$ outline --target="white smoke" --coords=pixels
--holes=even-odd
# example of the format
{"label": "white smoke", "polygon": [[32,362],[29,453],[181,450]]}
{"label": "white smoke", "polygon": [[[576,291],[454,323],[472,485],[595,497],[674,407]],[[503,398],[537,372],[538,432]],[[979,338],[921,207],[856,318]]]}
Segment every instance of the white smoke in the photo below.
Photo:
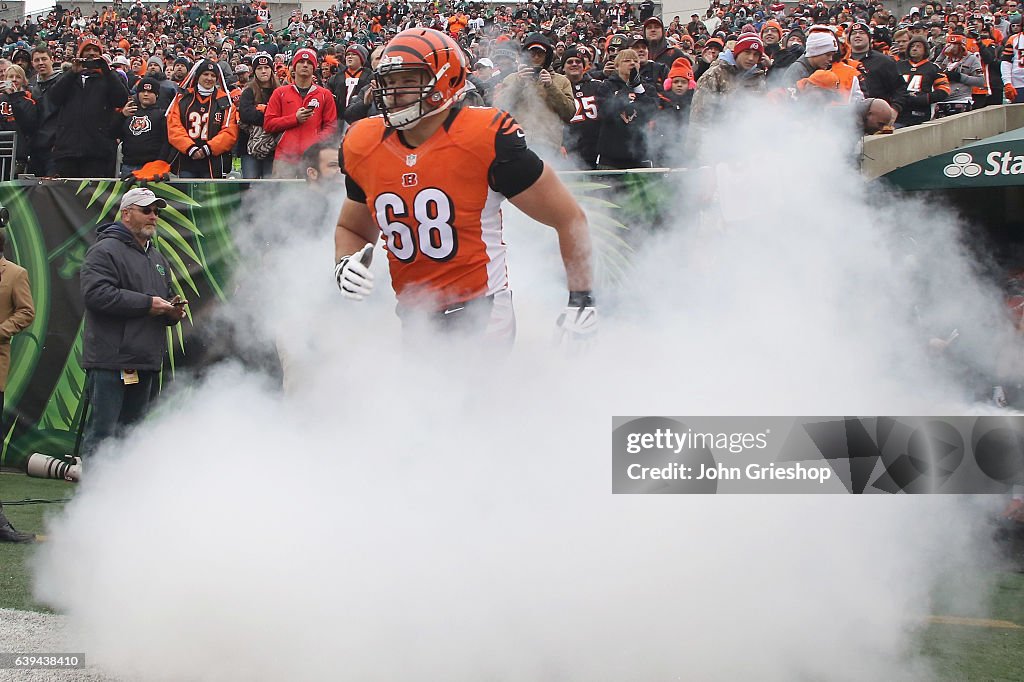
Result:
{"label": "white smoke", "polygon": [[[294,234],[307,219],[294,203],[281,216],[256,212],[254,234],[279,237],[265,257],[249,253],[235,317],[248,320],[244,335],[279,348],[288,359],[284,394],[242,365],[227,363],[170,399],[153,419],[104,452],[51,532],[37,566],[37,594],[79,627],[88,657],[114,672],[156,680],[657,680],[928,679],[933,673],[914,647],[943,564],[978,568],[965,557],[977,511],[953,497],[611,496],[610,416],[649,414],[943,414],[963,411],[969,390],[953,383],[926,345],[947,327],[997,329],[998,296],[974,276],[951,216],[867,191],[848,157],[848,137],[828,121],[739,105],[710,144],[731,169],[718,171],[717,200],[700,203],[682,187],[673,225],[642,240],[626,283],[599,292],[604,312],[600,343],[588,356],[566,359],[551,346],[552,324],[566,297],[553,232],[507,212],[511,276],[520,327],[519,343],[509,358],[489,357],[458,346],[424,355],[403,349],[381,251],[374,264],[379,289],[362,305],[341,300],[333,286],[331,227],[308,239]],[[908,254],[901,231],[909,231],[921,248]]]}

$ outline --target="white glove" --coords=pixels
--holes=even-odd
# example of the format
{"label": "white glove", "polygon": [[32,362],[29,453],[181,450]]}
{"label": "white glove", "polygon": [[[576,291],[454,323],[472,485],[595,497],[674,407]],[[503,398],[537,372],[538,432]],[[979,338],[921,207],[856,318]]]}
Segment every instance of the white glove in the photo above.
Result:
{"label": "white glove", "polygon": [[339,288],[343,296],[351,300],[360,301],[373,291],[374,275],[369,271],[368,267],[372,261],[373,251],[373,244],[367,243],[364,247],[354,254],[343,257],[337,264],[335,270],[335,277]]}
{"label": "white glove", "polygon": [[597,312],[591,292],[570,292],[568,304],[564,312],[559,315],[556,322],[560,343],[574,343],[587,342],[593,339],[597,333],[598,325]]}

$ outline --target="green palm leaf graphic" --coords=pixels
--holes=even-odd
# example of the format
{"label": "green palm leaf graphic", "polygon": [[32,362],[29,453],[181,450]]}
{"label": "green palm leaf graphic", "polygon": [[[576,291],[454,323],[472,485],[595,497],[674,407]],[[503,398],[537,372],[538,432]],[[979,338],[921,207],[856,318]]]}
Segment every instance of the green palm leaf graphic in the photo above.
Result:
{"label": "green palm leaf graphic", "polygon": [[84,321],[79,326],[73,346],[46,408],[39,421],[39,426],[43,429],[73,431],[78,427],[74,422],[78,407],[84,394],[86,373],[81,367]]}
{"label": "green palm leaf graphic", "polygon": [[611,211],[621,209],[618,205],[605,199],[585,193],[607,191],[611,185],[591,180],[578,180],[567,178],[566,184],[586,213],[590,227],[595,259],[595,274],[598,284],[603,287],[620,283],[628,277],[631,255],[634,251],[624,237],[631,229],[615,217]]}

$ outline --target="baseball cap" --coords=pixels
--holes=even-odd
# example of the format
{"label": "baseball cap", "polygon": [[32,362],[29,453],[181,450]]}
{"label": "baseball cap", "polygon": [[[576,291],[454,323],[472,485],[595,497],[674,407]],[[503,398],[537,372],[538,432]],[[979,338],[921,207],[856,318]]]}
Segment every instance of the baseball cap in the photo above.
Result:
{"label": "baseball cap", "polygon": [[234,71],[236,74],[247,73],[251,70],[246,64],[240,64],[235,67]]}
{"label": "baseball cap", "polygon": [[494,68],[494,64],[492,60],[488,58],[481,58],[475,63],[474,68]]}
{"label": "baseball cap", "polygon": [[663,28],[664,25],[662,21],[659,17],[653,16],[643,21],[643,26],[645,27],[650,24],[655,23]]}
{"label": "baseball cap", "polygon": [[147,188],[134,188],[125,193],[120,203],[121,210],[134,206],[139,206],[143,207],[155,204],[160,208],[165,208],[167,205],[166,201],[156,196],[153,191]]}

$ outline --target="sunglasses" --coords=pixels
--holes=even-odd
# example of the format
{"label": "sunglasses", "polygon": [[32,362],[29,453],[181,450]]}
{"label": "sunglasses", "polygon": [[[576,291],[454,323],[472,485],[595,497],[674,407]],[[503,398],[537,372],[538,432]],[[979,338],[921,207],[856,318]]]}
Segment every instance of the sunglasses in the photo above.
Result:
{"label": "sunglasses", "polygon": [[154,214],[159,215],[161,210],[159,207],[151,206],[142,207],[134,206],[135,209],[146,215]]}

